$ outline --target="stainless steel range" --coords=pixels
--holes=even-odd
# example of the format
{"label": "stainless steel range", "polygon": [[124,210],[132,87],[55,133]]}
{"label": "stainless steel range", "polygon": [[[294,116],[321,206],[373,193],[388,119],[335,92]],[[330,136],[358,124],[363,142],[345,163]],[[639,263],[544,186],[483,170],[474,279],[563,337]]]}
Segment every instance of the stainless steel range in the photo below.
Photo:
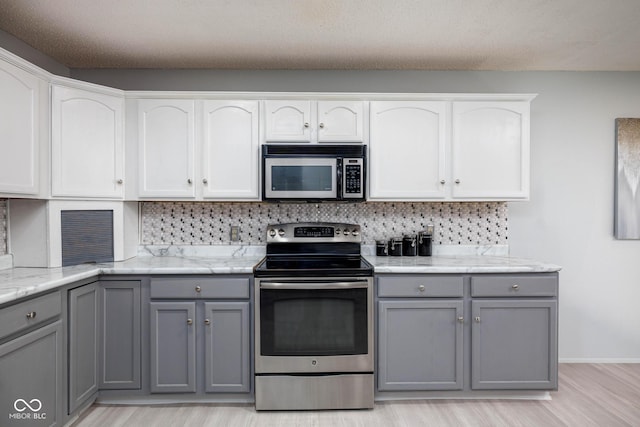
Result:
{"label": "stainless steel range", "polygon": [[292,223],[271,225],[267,229],[267,255],[254,269],[255,283],[255,368],[256,410],[345,409],[372,408],[374,403],[373,282],[373,267],[361,257],[360,247],[361,241],[359,225],[336,223]]}

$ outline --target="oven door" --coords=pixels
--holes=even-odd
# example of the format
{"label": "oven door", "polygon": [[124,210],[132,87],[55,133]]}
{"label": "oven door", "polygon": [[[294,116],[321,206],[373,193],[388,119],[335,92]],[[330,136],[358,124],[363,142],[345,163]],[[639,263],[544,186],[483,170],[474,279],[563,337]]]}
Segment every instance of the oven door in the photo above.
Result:
{"label": "oven door", "polygon": [[371,278],[320,280],[303,280],[281,279],[257,280],[256,293],[255,367],[257,374],[282,373],[324,373],[373,372],[373,302]]}
{"label": "oven door", "polygon": [[293,157],[291,158],[264,158],[264,172],[263,195],[264,199],[284,200],[288,199],[338,199],[337,162],[337,158],[317,158]]}

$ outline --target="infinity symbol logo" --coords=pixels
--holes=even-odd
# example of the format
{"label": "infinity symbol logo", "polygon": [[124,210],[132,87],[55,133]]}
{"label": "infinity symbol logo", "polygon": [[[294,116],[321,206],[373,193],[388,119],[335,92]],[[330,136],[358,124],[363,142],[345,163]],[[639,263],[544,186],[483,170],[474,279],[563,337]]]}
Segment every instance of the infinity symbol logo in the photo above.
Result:
{"label": "infinity symbol logo", "polygon": [[27,408],[34,412],[39,412],[42,407],[42,402],[38,399],[33,399],[28,402],[23,399],[17,399],[14,403],[14,407],[16,411],[20,412],[24,412]]}

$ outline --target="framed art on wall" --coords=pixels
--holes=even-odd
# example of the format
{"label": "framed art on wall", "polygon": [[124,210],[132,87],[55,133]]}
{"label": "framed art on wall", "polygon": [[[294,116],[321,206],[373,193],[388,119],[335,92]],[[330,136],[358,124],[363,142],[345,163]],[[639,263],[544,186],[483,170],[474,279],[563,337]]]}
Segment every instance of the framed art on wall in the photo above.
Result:
{"label": "framed art on wall", "polygon": [[618,239],[640,239],[640,118],[616,118],[616,166],[615,189],[614,228],[614,236]]}

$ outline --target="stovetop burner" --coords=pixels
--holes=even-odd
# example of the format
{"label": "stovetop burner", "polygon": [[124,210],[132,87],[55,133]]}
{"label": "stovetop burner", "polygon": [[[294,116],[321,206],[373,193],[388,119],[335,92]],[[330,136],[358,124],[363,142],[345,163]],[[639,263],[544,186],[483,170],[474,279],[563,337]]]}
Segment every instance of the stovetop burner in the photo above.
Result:
{"label": "stovetop burner", "polygon": [[290,223],[270,225],[267,228],[267,255],[259,264],[254,267],[254,276],[259,277],[323,277],[369,276],[373,275],[373,267],[361,255],[360,247],[361,239],[359,225],[339,223]]}

